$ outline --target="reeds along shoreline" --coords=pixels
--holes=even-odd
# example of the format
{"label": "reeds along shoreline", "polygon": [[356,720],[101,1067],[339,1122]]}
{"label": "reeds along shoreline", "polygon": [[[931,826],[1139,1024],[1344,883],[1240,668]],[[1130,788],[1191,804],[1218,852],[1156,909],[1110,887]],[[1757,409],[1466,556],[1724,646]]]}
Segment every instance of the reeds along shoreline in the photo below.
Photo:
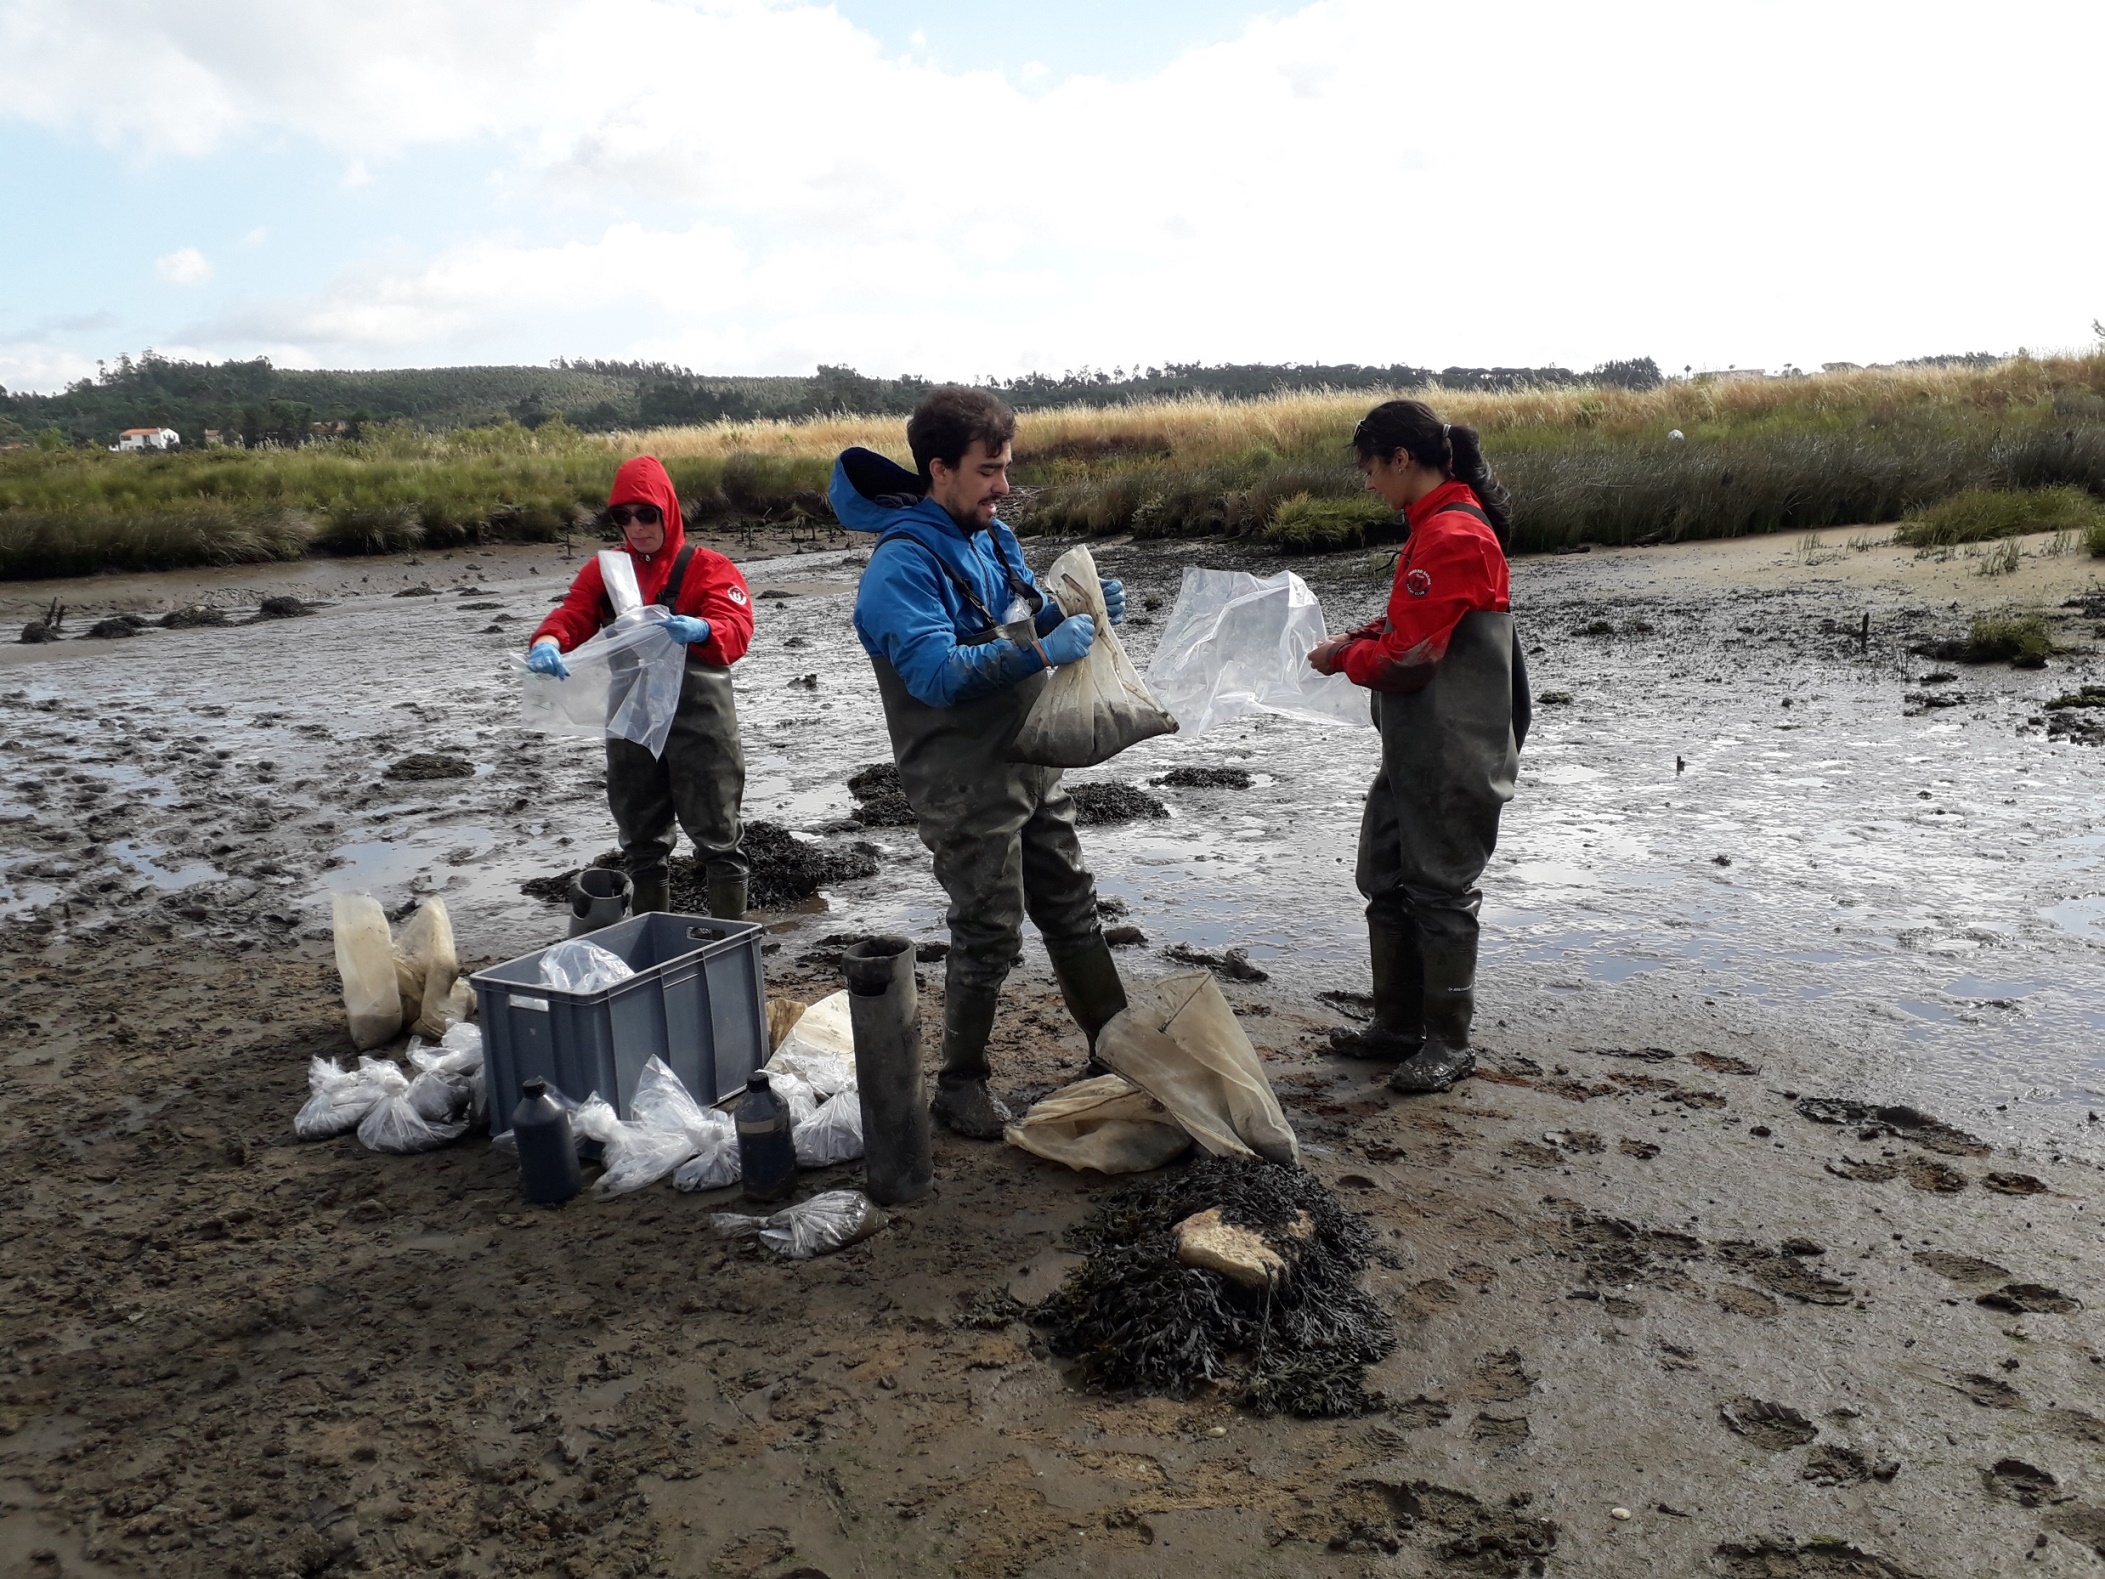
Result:
{"label": "reeds along shoreline", "polygon": [[[1898,521],[1974,489],[1998,493],[2058,488],[2105,498],[2105,352],[2090,357],[2011,360],[1990,368],[1864,370],[1766,381],[1676,382],[1645,392],[1589,387],[1495,393],[1417,391],[1449,420],[1473,424],[1514,499],[1515,551]],[[547,540],[587,526],[621,458],[646,451],[663,457],[697,525],[828,518],[824,490],[834,454],[857,443],[906,458],[898,417],[842,417],[583,435],[556,422],[532,432],[510,424],[443,435],[386,430],[365,441],[287,450],[214,450],[162,456],[31,450],[0,456],[0,577],[20,578],[512,540]],[[1363,492],[1346,443],[1353,423],[1381,397],[1322,391],[1239,403],[1208,398],[1023,413],[1018,424],[1015,521],[1023,531],[1263,535],[1287,549],[1355,547],[1387,517]],[[2023,531],[2039,510],[2029,504],[1966,511],[1966,534]]]}

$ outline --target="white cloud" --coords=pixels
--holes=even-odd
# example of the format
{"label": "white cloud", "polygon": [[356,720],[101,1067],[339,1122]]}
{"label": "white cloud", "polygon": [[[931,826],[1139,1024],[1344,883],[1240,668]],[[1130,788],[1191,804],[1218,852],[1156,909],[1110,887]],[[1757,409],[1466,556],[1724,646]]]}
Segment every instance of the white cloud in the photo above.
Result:
{"label": "white cloud", "polygon": [[246,232],[242,239],[243,245],[250,247],[260,247],[267,243],[270,236],[266,227],[258,226]]}
{"label": "white cloud", "polygon": [[155,270],[162,280],[180,286],[190,286],[205,283],[211,278],[213,270],[210,262],[200,250],[194,247],[183,247],[155,259]]}
{"label": "white cloud", "polygon": [[359,158],[354,158],[349,162],[339,179],[339,186],[346,190],[353,190],[370,186],[373,180],[365,161]]}
{"label": "white cloud", "polygon": [[[831,8],[785,0],[378,0],[345,10],[228,0],[206,5],[0,0],[0,114],[90,135],[144,157],[197,156],[242,138],[294,134],[341,157],[346,187],[431,148],[485,147],[514,232],[356,266],[294,298],[210,326],[228,344],[282,343],[351,360],[627,349],[757,372],[838,360],[940,374],[1177,358],[1575,363],[1649,351],[1670,362],[1806,362],[2081,338],[2097,307],[2090,267],[2105,231],[2088,191],[2094,145],[2083,63],[2105,54],[2105,6],[2013,0],[1985,30],[1973,10],[1932,4],[1908,13],[1797,0],[1727,11],[1636,0],[1593,9],[1540,0],[1439,8],[1386,0],[1317,0],[1133,81],[941,71],[916,52],[897,59]],[[2006,228],[1976,218],[1981,203],[2001,213],[2054,213],[2056,242],[2026,252],[2019,290]]]}
{"label": "white cloud", "polygon": [[0,386],[15,391],[55,391],[74,380],[93,377],[96,371],[95,360],[66,348],[39,340],[0,342]]}

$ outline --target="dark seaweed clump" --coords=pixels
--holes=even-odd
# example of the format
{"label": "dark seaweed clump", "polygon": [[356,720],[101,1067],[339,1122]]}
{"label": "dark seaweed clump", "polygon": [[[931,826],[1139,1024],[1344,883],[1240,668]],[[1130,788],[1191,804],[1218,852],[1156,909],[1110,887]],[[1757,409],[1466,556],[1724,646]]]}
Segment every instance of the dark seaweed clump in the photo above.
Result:
{"label": "dark seaweed clump", "polygon": [[[1365,1387],[1365,1368],[1391,1352],[1397,1342],[1391,1317],[1358,1285],[1373,1248],[1370,1228],[1311,1175],[1275,1164],[1207,1158],[1167,1177],[1115,1196],[1070,1238],[1088,1258],[1032,1315],[1057,1354],[1077,1361],[1085,1383],[1095,1389],[1130,1389],[1182,1398],[1202,1383],[1232,1379],[1236,1401],[1258,1413],[1325,1417],[1367,1413],[1380,1403]],[[1216,1272],[1182,1266],[1175,1258],[1174,1225],[1213,1206],[1231,1223],[1260,1230],[1283,1228],[1306,1211],[1315,1232],[1293,1255],[1285,1286],[1266,1294],[1243,1290]]]}
{"label": "dark seaweed clump", "polygon": [[1175,768],[1150,782],[1174,788],[1246,790],[1252,787],[1253,777],[1248,770],[1231,767],[1203,767],[1186,765]]}
{"label": "dark seaweed clump", "polygon": [[[777,910],[792,907],[825,886],[875,875],[879,867],[875,857],[863,849],[798,840],[787,828],[766,821],[745,823],[744,849],[750,863],[749,903],[754,909]],[[704,873],[689,860],[672,863],[671,892],[675,910],[706,915]]]}
{"label": "dark seaweed clump", "polygon": [[1076,821],[1082,825],[1102,825],[1138,819],[1160,819],[1169,816],[1168,809],[1162,801],[1133,786],[1116,782],[1098,781],[1067,786],[1076,807]]}
{"label": "dark seaweed clump", "polygon": [[903,792],[903,785],[897,766],[891,763],[879,763],[862,767],[847,779],[846,785],[859,804],[851,814],[855,822],[864,827],[908,827],[917,825],[918,818]]}

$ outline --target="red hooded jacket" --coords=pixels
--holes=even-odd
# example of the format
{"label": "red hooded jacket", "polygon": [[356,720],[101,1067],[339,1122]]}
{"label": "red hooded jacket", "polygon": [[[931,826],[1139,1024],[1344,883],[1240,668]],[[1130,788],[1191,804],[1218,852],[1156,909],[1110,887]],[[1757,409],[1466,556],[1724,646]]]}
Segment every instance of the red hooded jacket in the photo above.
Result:
{"label": "red hooded jacket", "polygon": [[[706,618],[712,626],[710,640],[690,646],[691,655],[710,665],[729,666],[746,653],[753,633],[751,597],[741,573],[726,557],[697,545],[681,584],[675,613]],[[661,548],[648,556],[622,545],[634,564],[638,585],[646,605],[658,601],[684,542],[684,527],[676,492],[663,466],[654,456],[639,456],[620,466],[609,494],[609,506],[640,503],[656,504],[663,516],[666,530]],[[563,601],[546,615],[528,644],[553,636],[561,650],[569,651],[599,632],[613,617],[596,554],[584,563]]]}
{"label": "red hooded jacket", "polygon": [[1445,654],[1454,629],[1464,615],[1479,611],[1509,612],[1509,568],[1493,528],[1458,506],[1482,507],[1468,484],[1451,479],[1406,508],[1409,536],[1397,560],[1394,581],[1385,619],[1353,632],[1336,665],[1356,684],[1376,691],[1405,692],[1421,689]]}

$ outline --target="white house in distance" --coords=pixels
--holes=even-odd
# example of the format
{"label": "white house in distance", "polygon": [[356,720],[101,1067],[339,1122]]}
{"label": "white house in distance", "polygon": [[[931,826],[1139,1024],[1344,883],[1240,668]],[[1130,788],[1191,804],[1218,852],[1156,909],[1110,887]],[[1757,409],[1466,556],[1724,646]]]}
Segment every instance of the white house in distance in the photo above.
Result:
{"label": "white house in distance", "polygon": [[157,450],[168,450],[180,447],[180,433],[170,428],[131,428],[123,431],[115,444],[109,447],[114,452]]}

